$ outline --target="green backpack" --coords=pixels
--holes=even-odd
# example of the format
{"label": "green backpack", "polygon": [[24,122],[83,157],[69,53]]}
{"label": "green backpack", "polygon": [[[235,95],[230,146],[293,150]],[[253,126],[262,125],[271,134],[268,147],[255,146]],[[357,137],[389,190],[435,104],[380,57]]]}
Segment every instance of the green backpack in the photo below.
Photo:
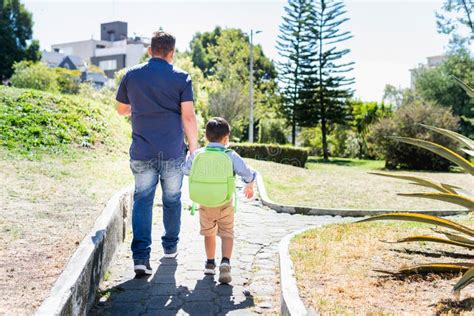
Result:
{"label": "green backpack", "polygon": [[[194,215],[196,208],[196,203],[208,207],[217,207],[223,205],[231,200],[233,192],[235,193],[235,178],[233,170],[233,164],[231,159],[228,155],[229,149],[214,147],[206,147],[204,151],[196,155],[193,161],[189,177],[189,190],[190,198],[193,202],[191,214]],[[237,209],[237,198],[234,193],[234,211]]]}

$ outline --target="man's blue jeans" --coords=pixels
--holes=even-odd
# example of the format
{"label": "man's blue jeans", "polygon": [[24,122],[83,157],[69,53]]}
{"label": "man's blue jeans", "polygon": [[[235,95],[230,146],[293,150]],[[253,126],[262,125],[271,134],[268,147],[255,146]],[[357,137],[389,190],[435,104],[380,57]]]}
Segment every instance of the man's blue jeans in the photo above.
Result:
{"label": "man's blue jeans", "polygon": [[134,261],[148,260],[150,256],[152,240],[152,211],[157,183],[161,183],[162,192],[164,233],[162,237],[162,243],[165,253],[172,253],[176,251],[179,237],[181,218],[181,190],[183,177],[182,166],[184,162],[184,157],[172,160],[163,160],[158,158],[147,161],[131,160],[130,165],[132,171],[135,179],[134,201],[133,205],[132,218],[133,238],[131,247]]}

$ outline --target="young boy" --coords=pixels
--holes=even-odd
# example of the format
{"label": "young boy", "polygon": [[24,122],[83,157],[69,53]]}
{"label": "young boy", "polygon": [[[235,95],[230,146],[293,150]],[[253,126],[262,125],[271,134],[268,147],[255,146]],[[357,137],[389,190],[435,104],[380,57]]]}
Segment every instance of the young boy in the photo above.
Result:
{"label": "young boy", "polygon": [[[205,266],[204,273],[207,275],[214,275],[216,266],[215,260],[216,242],[216,235],[220,237],[222,241],[222,260],[219,269],[219,282],[226,284],[232,282],[230,260],[233,248],[234,226],[234,209],[231,200],[220,207],[208,207],[201,205],[199,208],[201,232],[204,237],[207,260]],[[226,120],[219,117],[214,117],[206,124],[206,138],[209,142],[207,148],[218,148],[225,149],[229,142],[230,126]],[[244,194],[247,198],[251,198],[254,194],[253,190],[256,172],[247,166],[241,157],[235,152],[230,150],[225,153],[231,158],[234,173],[240,176],[245,183]],[[189,175],[192,165],[193,159],[200,153],[206,150],[206,148],[201,148],[190,155],[183,167],[184,174]]]}

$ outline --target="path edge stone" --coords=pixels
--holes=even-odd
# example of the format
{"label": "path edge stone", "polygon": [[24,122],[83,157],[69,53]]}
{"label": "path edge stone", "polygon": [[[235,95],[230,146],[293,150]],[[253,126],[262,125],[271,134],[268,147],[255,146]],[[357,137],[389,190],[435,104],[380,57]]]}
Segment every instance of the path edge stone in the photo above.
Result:
{"label": "path edge stone", "polygon": [[298,214],[305,215],[323,216],[323,215],[347,217],[361,217],[377,215],[388,213],[396,213],[403,212],[418,213],[437,216],[443,216],[464,215],[469,214],[470,210],[406,210],[402,211],[398,210],[382,209],[340,209],[322,208],[306,206],[280,204],[271,200],[268,195],[264,183],[263,178],[260,173],[257,173],[256,181],[259,194],[262,204],[280,213]]}
{"label": "path edge stone", "polygon": [[113,195],[100,215],[95,222],[93,229],[86,236],[79,245],[55,283],[49,294],[34,315],[85,315],[94,303],[97,288],[112,260],[118,248],[125,238],[127,233],[132,206],[133,196],[133,185],[119,191]]}
{"label": "path edge stone", "polygon": [[305,306],[300,297],[292,261],[289,251],[289,247],[292,239],[297,235],[311,229],[317,228],[320,226],[311,226],[296,231],[285,236],[279,243],[279,260],[280,276],[281,298],[281,314],[284,316],[295,316],[312,315]]}

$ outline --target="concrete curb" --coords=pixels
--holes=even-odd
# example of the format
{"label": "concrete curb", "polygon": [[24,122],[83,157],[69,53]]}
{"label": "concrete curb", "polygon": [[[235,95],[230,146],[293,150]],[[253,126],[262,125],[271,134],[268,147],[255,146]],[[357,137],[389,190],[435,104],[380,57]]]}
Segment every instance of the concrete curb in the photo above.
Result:
{"label": "concrete curb", "polygon": [[43,302],[34,315],[85,315],[94,303],[97,287],[105,272],[112,260],[118,247],[122,243],[126,236],[133,199],[133,187],[128,187],[116,193],[108,202],[105,208],[96,221],[93,230],[82,241],[75,252],[69,260],[65,268],[55,283],[49,295]]}
{"label": "concrete curb", "polygon": [[287,235],[279,242],[279,259],[280,275],[281,297],[281,314],[284,316],[297,316],[312,315],[312,312],[308,311],[300,297],[292,261],[289,252],[289,246],[292,239],[297,235],[309,229],[318,228],[314,226],[308,228],[302,229]]}
{"label": "concrete curb", "polygon": [[258,191],[263,205],[267,206],[277,212],[282,213],[310,215],[321,216],[325,215],[347,217],[362,217],[390,213],[408,212],[426,214],[438,216],[448,216],[469,214],[469,210],[407,210],[405,211],[385,209],[341,209],[321,208],[304,206],[294,205],[277,204],[268,197],[264,184],[262,176],[258,173],[256,179]]}

